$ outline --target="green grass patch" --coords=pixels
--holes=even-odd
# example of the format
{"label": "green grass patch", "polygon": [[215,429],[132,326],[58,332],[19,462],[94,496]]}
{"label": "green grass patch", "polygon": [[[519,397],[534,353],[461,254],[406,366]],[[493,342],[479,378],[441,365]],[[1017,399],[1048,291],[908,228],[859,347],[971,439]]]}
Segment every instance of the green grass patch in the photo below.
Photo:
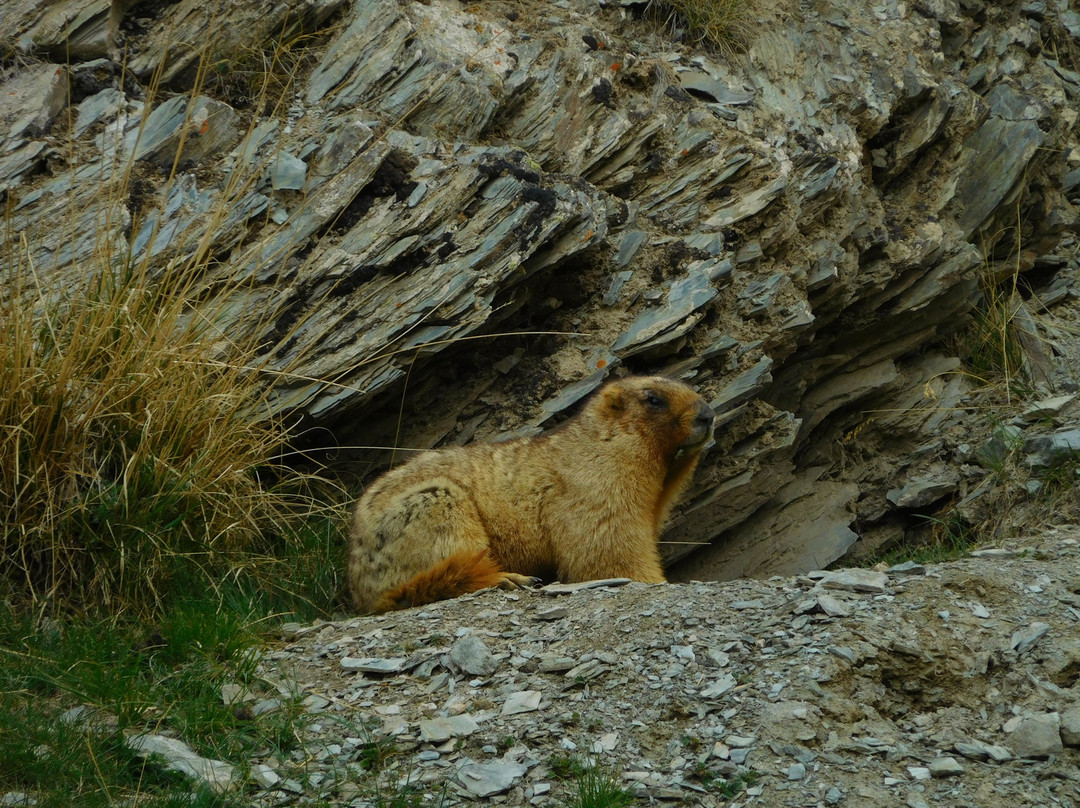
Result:
{"label": "green grass patch", "polygon": [[759,776],[755,771],[744,772],[727,778],[704,764],[699,764],[693,773],[693,777],[709,792],[720,799],[729,800],[735,797],[758,780]]}
{"label": "green grass patch", "polygon": [[906,542],[890,547],[883,553],[870,560],[867,566],[883,563],[888,566],[909,562],[928,564],[956,560],[967,556],[976,542],[975,528],[955,513],[942,519],[924,516],[930,528],[929,537],[924,541]]}
{"label": "green grass patch", "polygon": [[[23,791],[38,800],[38,805],[111,805],[135,798],[153,805],[187,804],[191,792],[197,805],[241,805],[236,796],[216,795],[178,775],[137,756],[126,743],[126,732],[173,731],[202,756],[229,761],[243,768],[254,752],[285,754],[295,746],[306,719],[295,699],[270,690],[256,676],[260,639],[252,610],[237,610],[234,605],[202,599],[179,603],[153,628],[131,620],[36,621],[5,608],[0,625],[0,791]],[[242,703],[226,704],[221,695],[226,684],[239,685],[262,697],[279,699],[278,708],[256,716]],[[76,719],[67,711],[80,707],[85,715]]]}
{"label": "green grass patch", "polygon": [[566,781],[572,781],[570,792],[563,803],[567,808],[621,808],[632,804],[637,800],[632,792],[622,787],[615,773],[595,759],[584,760],[576,756],[566,755],[553,755],[548,760],[548,766],[554,778]]}

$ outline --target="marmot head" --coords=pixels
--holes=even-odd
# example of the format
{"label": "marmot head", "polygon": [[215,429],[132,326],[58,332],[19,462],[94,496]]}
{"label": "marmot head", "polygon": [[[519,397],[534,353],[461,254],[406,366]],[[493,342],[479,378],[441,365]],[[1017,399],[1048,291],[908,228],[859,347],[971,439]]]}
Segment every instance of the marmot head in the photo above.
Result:
{"label": "marmot head", "polygon": [[602,388],[590,404],[589,409],[598,409],[619,432],[636,434],[651,452],[668,464],[685,456],[695,454],[704,448],[711,439],[715,414],[702,397],[686,384],[670,378],[659,376],[629,377],[609,383]]}

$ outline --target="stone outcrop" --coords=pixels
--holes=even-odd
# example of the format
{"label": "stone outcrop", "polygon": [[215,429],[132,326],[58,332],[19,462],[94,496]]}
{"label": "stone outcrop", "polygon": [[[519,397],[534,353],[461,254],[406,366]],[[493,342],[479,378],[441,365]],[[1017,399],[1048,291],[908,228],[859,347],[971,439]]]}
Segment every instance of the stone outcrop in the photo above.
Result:
{"label": "stone outcrop", "polygon": [[[946,432],[963,420],[970,387],[944,341],[968,321],[983,282],[1016,276],[1037,297],[1015,303],[1030,319],[1029,381],[1059,395],[1077,387],[1057,366],[1033,312],[1041,299],[1072,306],[1079,294],[1076,202],[1080,191],[1078,17],[1065,2],[757,3],[745,54],[723,58],[678,42],[631,6],[576,0],[555,4],[311,0],[289,4],[137,4],[18,0],[0,13],[15,59],[5,74],[0,189],[6,196],[5,255],[21,254],[49,285],[76,285],[109,243],[106,268],[143,265],[156,277],[185,272],[200,291],[200,313],[231,340],[247,335],[261,343],[272,414],[297,417],[299,442],[418,446],[541,432],[610,375],[624,370],[672,373],[697,384],[720,414],[717,448],[703,462],[688,504],[675,513],[664,549],[678,576],[767,575],[824,567],[862,540],[869,546],[902,536],[907,515],[972,493]],[[1034,453],[1074,446],[1064,430]]]}

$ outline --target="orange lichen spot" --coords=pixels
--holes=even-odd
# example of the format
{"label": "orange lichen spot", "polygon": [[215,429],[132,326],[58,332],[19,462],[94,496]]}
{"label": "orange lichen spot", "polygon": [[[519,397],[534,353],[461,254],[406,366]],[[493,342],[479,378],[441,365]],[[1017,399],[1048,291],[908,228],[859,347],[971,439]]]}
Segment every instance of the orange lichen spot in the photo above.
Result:
{"label": "orange lichen spot", "polygon": [[607,363],[605,359],[601,359],[596,362],[596,367],[597,369],[601,369],[605,367]]}
{"label": "orange lichen spot", "polygon": [[619,62],[615,62],[610,66],[610,70],[614,71],[618,71],[622,68],[622,64]]}

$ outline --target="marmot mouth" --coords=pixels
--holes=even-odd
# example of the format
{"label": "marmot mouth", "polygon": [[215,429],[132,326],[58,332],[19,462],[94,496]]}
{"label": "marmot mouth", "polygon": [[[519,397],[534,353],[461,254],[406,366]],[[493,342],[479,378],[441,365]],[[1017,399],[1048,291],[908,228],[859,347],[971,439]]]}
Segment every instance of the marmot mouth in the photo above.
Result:
{"label": "marmot mouth", "polygon": [[708,427],[703,430],[699,433],[695,431],[689,438],[679,445],[676,454],[676,458],[680,457],[685,453],[689,451],[704,451],[715,445],[714,435],[711,422]]}

